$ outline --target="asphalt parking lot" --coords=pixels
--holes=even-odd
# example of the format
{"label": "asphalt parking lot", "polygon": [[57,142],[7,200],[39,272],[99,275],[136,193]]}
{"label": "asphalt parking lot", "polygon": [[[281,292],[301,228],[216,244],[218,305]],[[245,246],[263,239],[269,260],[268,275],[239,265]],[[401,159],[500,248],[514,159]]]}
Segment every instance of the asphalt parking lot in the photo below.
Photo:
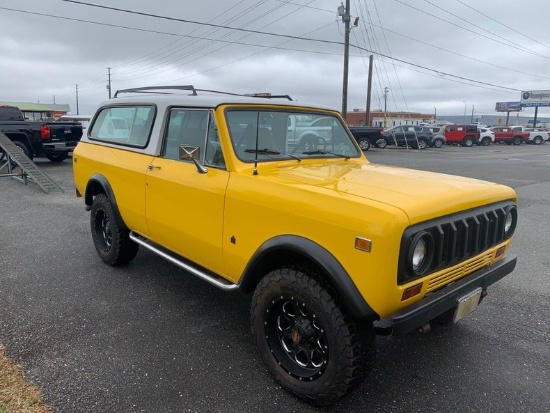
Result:
{"label": "asphalt parking lot", "polygon": [[[12,360],[22,365],[28,377],[42,389],[46,401],[58,412],[312,412],[320,411],[292,397],[274,381],[255,352],[249,325],[250,297],[220,291],[142,249],[135,260],[127,267],[113,268],[103,264],[93,246],[83,200],[75,198],[70,158],[59,165],[39,158],[35,162],[66,191],[61,194],[46,194],[33,184],[24,185],[9,178],[0,178],[0,342]],[[377,338],[377,356],[368,379],[343,400],[325,411],[342,412],[550,412],[550,254],[550,144],[536,146],[446,147],[421,151],[391,148],[366,151],[370,161],[490,180],[515,187],[519,197],[519,222],[511,251],[519,256],[516,271],[493,286],[480,307],[468,318],[449,328],[434,328],[430,334]]]}

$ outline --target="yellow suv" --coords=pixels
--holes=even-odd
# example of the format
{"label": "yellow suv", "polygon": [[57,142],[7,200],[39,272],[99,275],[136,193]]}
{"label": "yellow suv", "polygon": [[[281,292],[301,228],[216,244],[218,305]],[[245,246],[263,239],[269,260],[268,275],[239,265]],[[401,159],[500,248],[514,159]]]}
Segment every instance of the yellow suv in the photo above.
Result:
{"label": "yellow suv", "polygon": [[[77,192],[90,212],[93,243],[101,259],[111,265],[128,264],[143,246],[165,259],[221,289],[252,293],[251,326],[261,357],[279,382],[296,395],[320,406],[341,398],[359,378],[375,334],[403,334],[416,329],[426,329],[431,320],[457,321],[472,312],[487,292],[487,287],[513,271],[517,257],[507,254],[517,222],[516,193],[509,187],[483,181],[369,163],[336,110],[293,102],[289,97],[213,94],[189,86],[165,87],[126,89],[99,107],[73,155],[74,177]],[[319,134],[318,119],[328,120],[329,129]],[[300,139],[296,139],[295,128],[300,129]]]}

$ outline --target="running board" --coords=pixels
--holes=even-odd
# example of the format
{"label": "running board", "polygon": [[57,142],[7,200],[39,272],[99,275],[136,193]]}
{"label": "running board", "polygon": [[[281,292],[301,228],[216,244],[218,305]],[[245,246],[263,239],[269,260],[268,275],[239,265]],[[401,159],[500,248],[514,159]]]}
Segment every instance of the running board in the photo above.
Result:
{"label": "running board", "polygon": [[155,245],[150,241],[131,231],[128,237],[133,241],[187,271],[207,282],[225,291],[231,291],[239,288],[239,284],[234,284],[216,275],[216,274],[201,270],[166,250],[164,250]]}

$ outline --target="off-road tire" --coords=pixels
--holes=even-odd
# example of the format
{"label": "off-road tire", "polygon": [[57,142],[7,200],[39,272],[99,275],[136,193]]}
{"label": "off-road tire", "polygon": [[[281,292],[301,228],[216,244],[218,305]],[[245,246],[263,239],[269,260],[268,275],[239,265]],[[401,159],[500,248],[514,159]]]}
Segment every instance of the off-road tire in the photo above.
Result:
{"label": "off-road tire", "polygon": [[[288,390],[297,396],[315,405],[328,405],[343,397],[365,372],[365,356],[372,347],[372,341],[364,339],[365,335],[358,333],[356,325],[337,302],[335,295],[331,290],[318,281],[312,272],[306,269],[290,268],[282,268],[270,272],[259,283],[252,298],[251,317],[252,332],[261,357],[275,378]],[[367,337],[371,337],[367,330]]]}
{"label": "off-road tire", "polygon": [[99,194],[94,198],[91,210],[91,215],[90,220],[93,242],[99,256],[106,263],[113,266],[123,265],[134,259],[140,246],[129,238],[129,230],[122,228],[117,224],[112,204],[104,194]]}

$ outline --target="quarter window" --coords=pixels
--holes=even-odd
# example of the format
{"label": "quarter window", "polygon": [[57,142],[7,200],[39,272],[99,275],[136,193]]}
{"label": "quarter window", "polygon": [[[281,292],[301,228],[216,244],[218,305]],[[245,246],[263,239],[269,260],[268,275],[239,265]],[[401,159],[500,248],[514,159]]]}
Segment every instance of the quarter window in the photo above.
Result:
{"label": "quarter window", "polygon": [[109,107],[101,109],[92,126],[90,134],[90,139],[126,146],[138,147],[143,148],[147,146],[154,120],[155,114],[155,108],[151,106],[126,106],[122,107]]}

